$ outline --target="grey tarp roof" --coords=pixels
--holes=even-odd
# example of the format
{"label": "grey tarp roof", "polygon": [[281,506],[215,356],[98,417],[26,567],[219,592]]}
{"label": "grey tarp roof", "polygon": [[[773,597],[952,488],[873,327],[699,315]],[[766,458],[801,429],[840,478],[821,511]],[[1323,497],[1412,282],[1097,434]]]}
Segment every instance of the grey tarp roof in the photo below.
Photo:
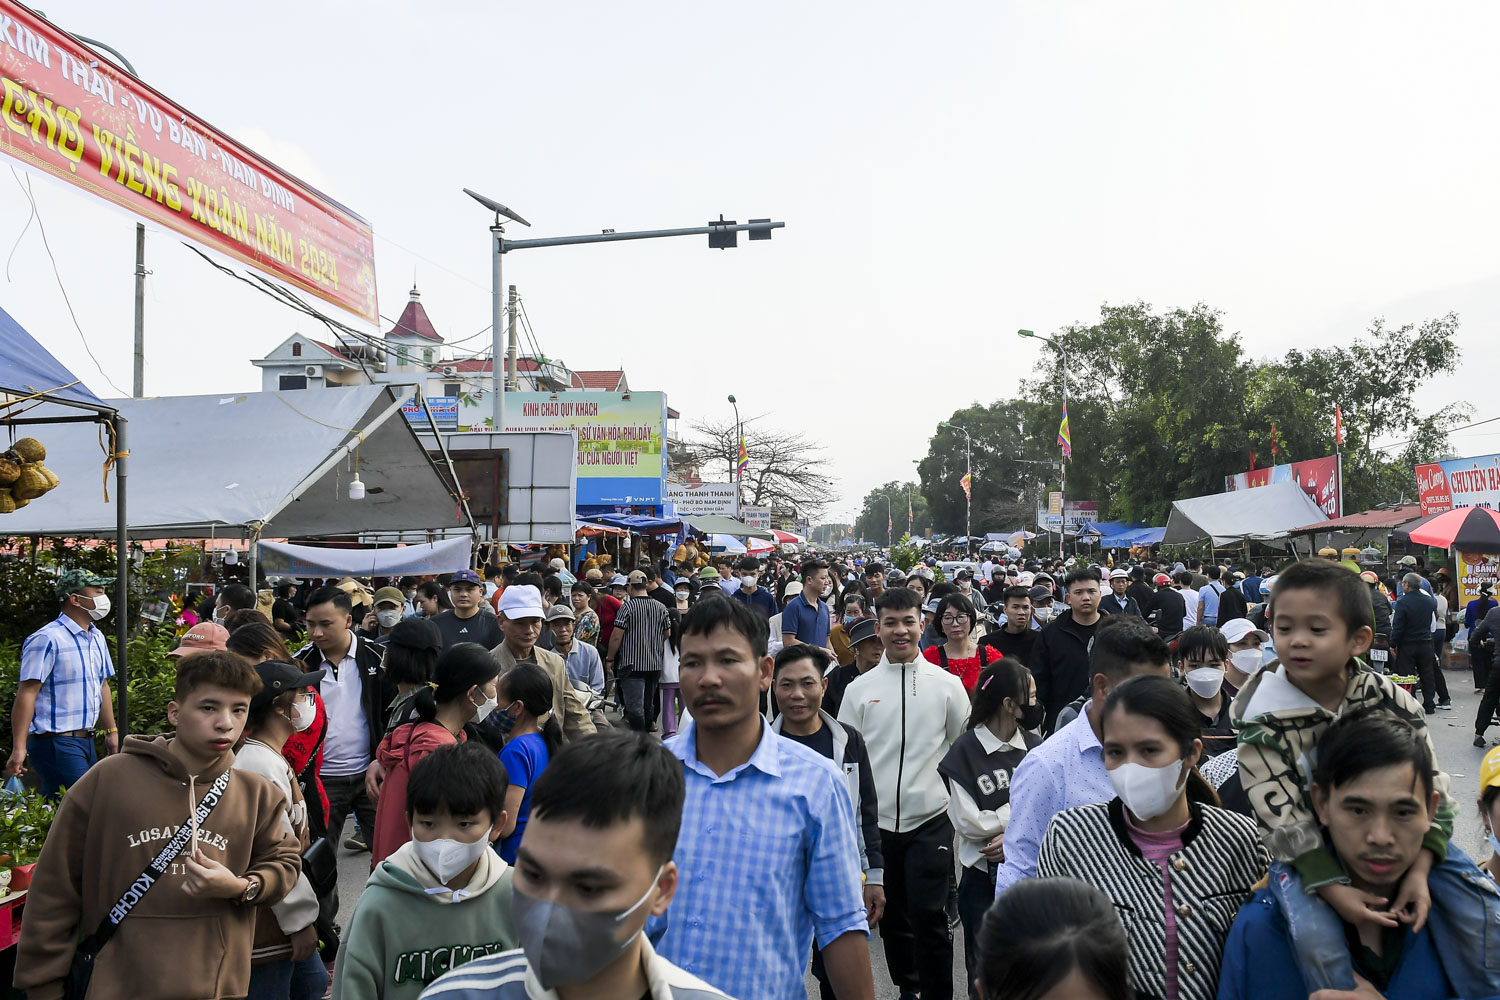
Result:
{"label": "grey tarp roof", "polygon": [[1326,516],[1296,483],[1288,481],[1253,488],[1175,501],[1172,505],[1163,539],[1168,544],[1181,543],[1211,537],[1215,545],[1231,544],[1250,538],[1267,540],[1283,536],[1293,529],[1325,520]]}
{"label": "grey tarp roof", "polygon": [[[341,535],[377,530],[468,529],[447,484],[399,411],[412,387],[373,385],[321,390],[109,400],[129,422],[128,525],[134,538],[195,537],[235,532],[262,522],[262,533],[271,537]],[[114,535],[115,507],[103,499],[102,455],[96,426],[76,423],[34,429],[47,448],[46,464],[61,480],[61,486],[0,520],[0,533],[96,536]],[[360,501],[348,500],[353,446],[358,441],[360,478],[372,492]]]}

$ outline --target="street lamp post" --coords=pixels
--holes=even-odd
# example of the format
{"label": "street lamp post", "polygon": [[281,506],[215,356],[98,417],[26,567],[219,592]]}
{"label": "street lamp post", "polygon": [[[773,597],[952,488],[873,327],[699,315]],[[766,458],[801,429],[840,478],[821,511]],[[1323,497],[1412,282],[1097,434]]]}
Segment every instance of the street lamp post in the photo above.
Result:
{"label": "street lamp post", "polygon": [[[1049,345],[1058,352],[1061,376],[1063,411],[1067,411],[1068,393],[1066,362],[1066,354],[1063,348],[1055,339],[1041,335],[1027,329],[1017,330],[1018,336],[1041,341]],[[1060,487],[1065,509],[1066,497],[1066,460],[1060,464]],[[1060,511],[1059,530],[1059,551],[1061,552],[1064,544],[1066,527],[1064,515]]]}
{"label": "street lamp post", "polygon": [[734,409],[735,419],[735,438],[731,443],[730,473],[732,482],[736,485],[737,504],[740,500],[739,490],[741,479],[738,463],[738,443],[742,438],[742,428],[738,412],[736,396],[729,394],[728,401]]}
{"label": "street lamp post", "polygon": [[[966,451],[965,475],[972,477],[972,442],[970,434],[966,429],[958,425],[943,421],[938,426],[956,430],[964,435]],[[972,478],[966,492],[966,556],[972,556]]]}
{"label": "street lamp post", "polygon": [[492,391],[493,395],[492,418],[495,431],[503,430],[504,384],[500,370],[502,313],[502,255],[517,249],[707,234],[710,248],[735,248],[739,232],[746,232],[750,241],[772,239],[772,230],[785,227],[785,223],[766,219],[751,219],[745,224],[721,218],[703,227],[643,231],[617,232],[609,229],[595,234],[523,240],[504,239],[504,218],[529,227],[530,223],[505,206],[468,188],[463,191],[495,214],[495,220],[491,227],[494,258],[492,265],[493,296],[492,311]]}

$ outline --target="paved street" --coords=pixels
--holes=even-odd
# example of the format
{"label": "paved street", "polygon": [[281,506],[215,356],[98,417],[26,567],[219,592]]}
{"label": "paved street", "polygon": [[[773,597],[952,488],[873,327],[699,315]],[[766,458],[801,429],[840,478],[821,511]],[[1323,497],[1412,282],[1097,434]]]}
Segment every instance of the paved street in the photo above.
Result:
{"label": "paved street", "polygon": [[[1469,675],[1466,670],[1446,673],[1455,708],[1451,711],[1439,711],[1429,722],[1441,767],[1452,776],[1454,795],[1459,807],[1459,817],[1455,826],[1454,841],[1472,857],[1480,858],[1487,844],[1479,825],[1477,805],[1477,780],[1479,764],[1485,752],[1472,746],[1473,722],[1479,699],[1474,693]],[[368,854],[353,855],[340,849],[340,895],[343,905],[340,923],[346,922],[368,874]],[[896,1000],[898,995],[887,974],[881,942],[877,934],[870,939],[877,999]],[[955,929],[954,997],[965,996],[961,929]],[[817,982],[808,976],[809,997],[818,997]],[[1491,742],[1500,742],[1500,727],[1491,727]]]}

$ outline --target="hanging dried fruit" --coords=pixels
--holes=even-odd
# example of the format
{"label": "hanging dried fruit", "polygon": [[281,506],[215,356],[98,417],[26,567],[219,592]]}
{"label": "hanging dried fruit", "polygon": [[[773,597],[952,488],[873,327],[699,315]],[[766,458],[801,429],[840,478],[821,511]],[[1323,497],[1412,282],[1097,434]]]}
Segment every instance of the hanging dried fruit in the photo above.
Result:
{"label": "hanging dried fruit", "polygon": [[51,487],[40,466],[27,463],[22,469],[19,476],[12,487],[12,494],[18,500],[30,500],[41,496]]}
{"label": "hanging dried fruit", "polygon": [[17,440],[11,448],[27,462],[43,462],[46,457],[46,450],[44,445],[35,438],[28,437]]}

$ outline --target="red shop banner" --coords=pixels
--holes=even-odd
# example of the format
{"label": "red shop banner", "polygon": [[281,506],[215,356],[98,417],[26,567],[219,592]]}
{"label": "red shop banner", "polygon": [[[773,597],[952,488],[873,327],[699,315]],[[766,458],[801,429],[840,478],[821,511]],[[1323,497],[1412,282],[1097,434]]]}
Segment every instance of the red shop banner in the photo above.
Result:
{"label": "red shop banner", "polygon": [[372,322],[378,321],[371,227],[365,220],[225,135],[17,3],[0,0],[0,150],[30,165]]}
{"label": "red shop banner", "polygon": [[1259,469],[1226,477],[1225,485],[1226,491],[1242,490],[1285,481],[1295,481],[1329,518],[1342,517],[1341,456],[1335,455],[1317,459]]}

